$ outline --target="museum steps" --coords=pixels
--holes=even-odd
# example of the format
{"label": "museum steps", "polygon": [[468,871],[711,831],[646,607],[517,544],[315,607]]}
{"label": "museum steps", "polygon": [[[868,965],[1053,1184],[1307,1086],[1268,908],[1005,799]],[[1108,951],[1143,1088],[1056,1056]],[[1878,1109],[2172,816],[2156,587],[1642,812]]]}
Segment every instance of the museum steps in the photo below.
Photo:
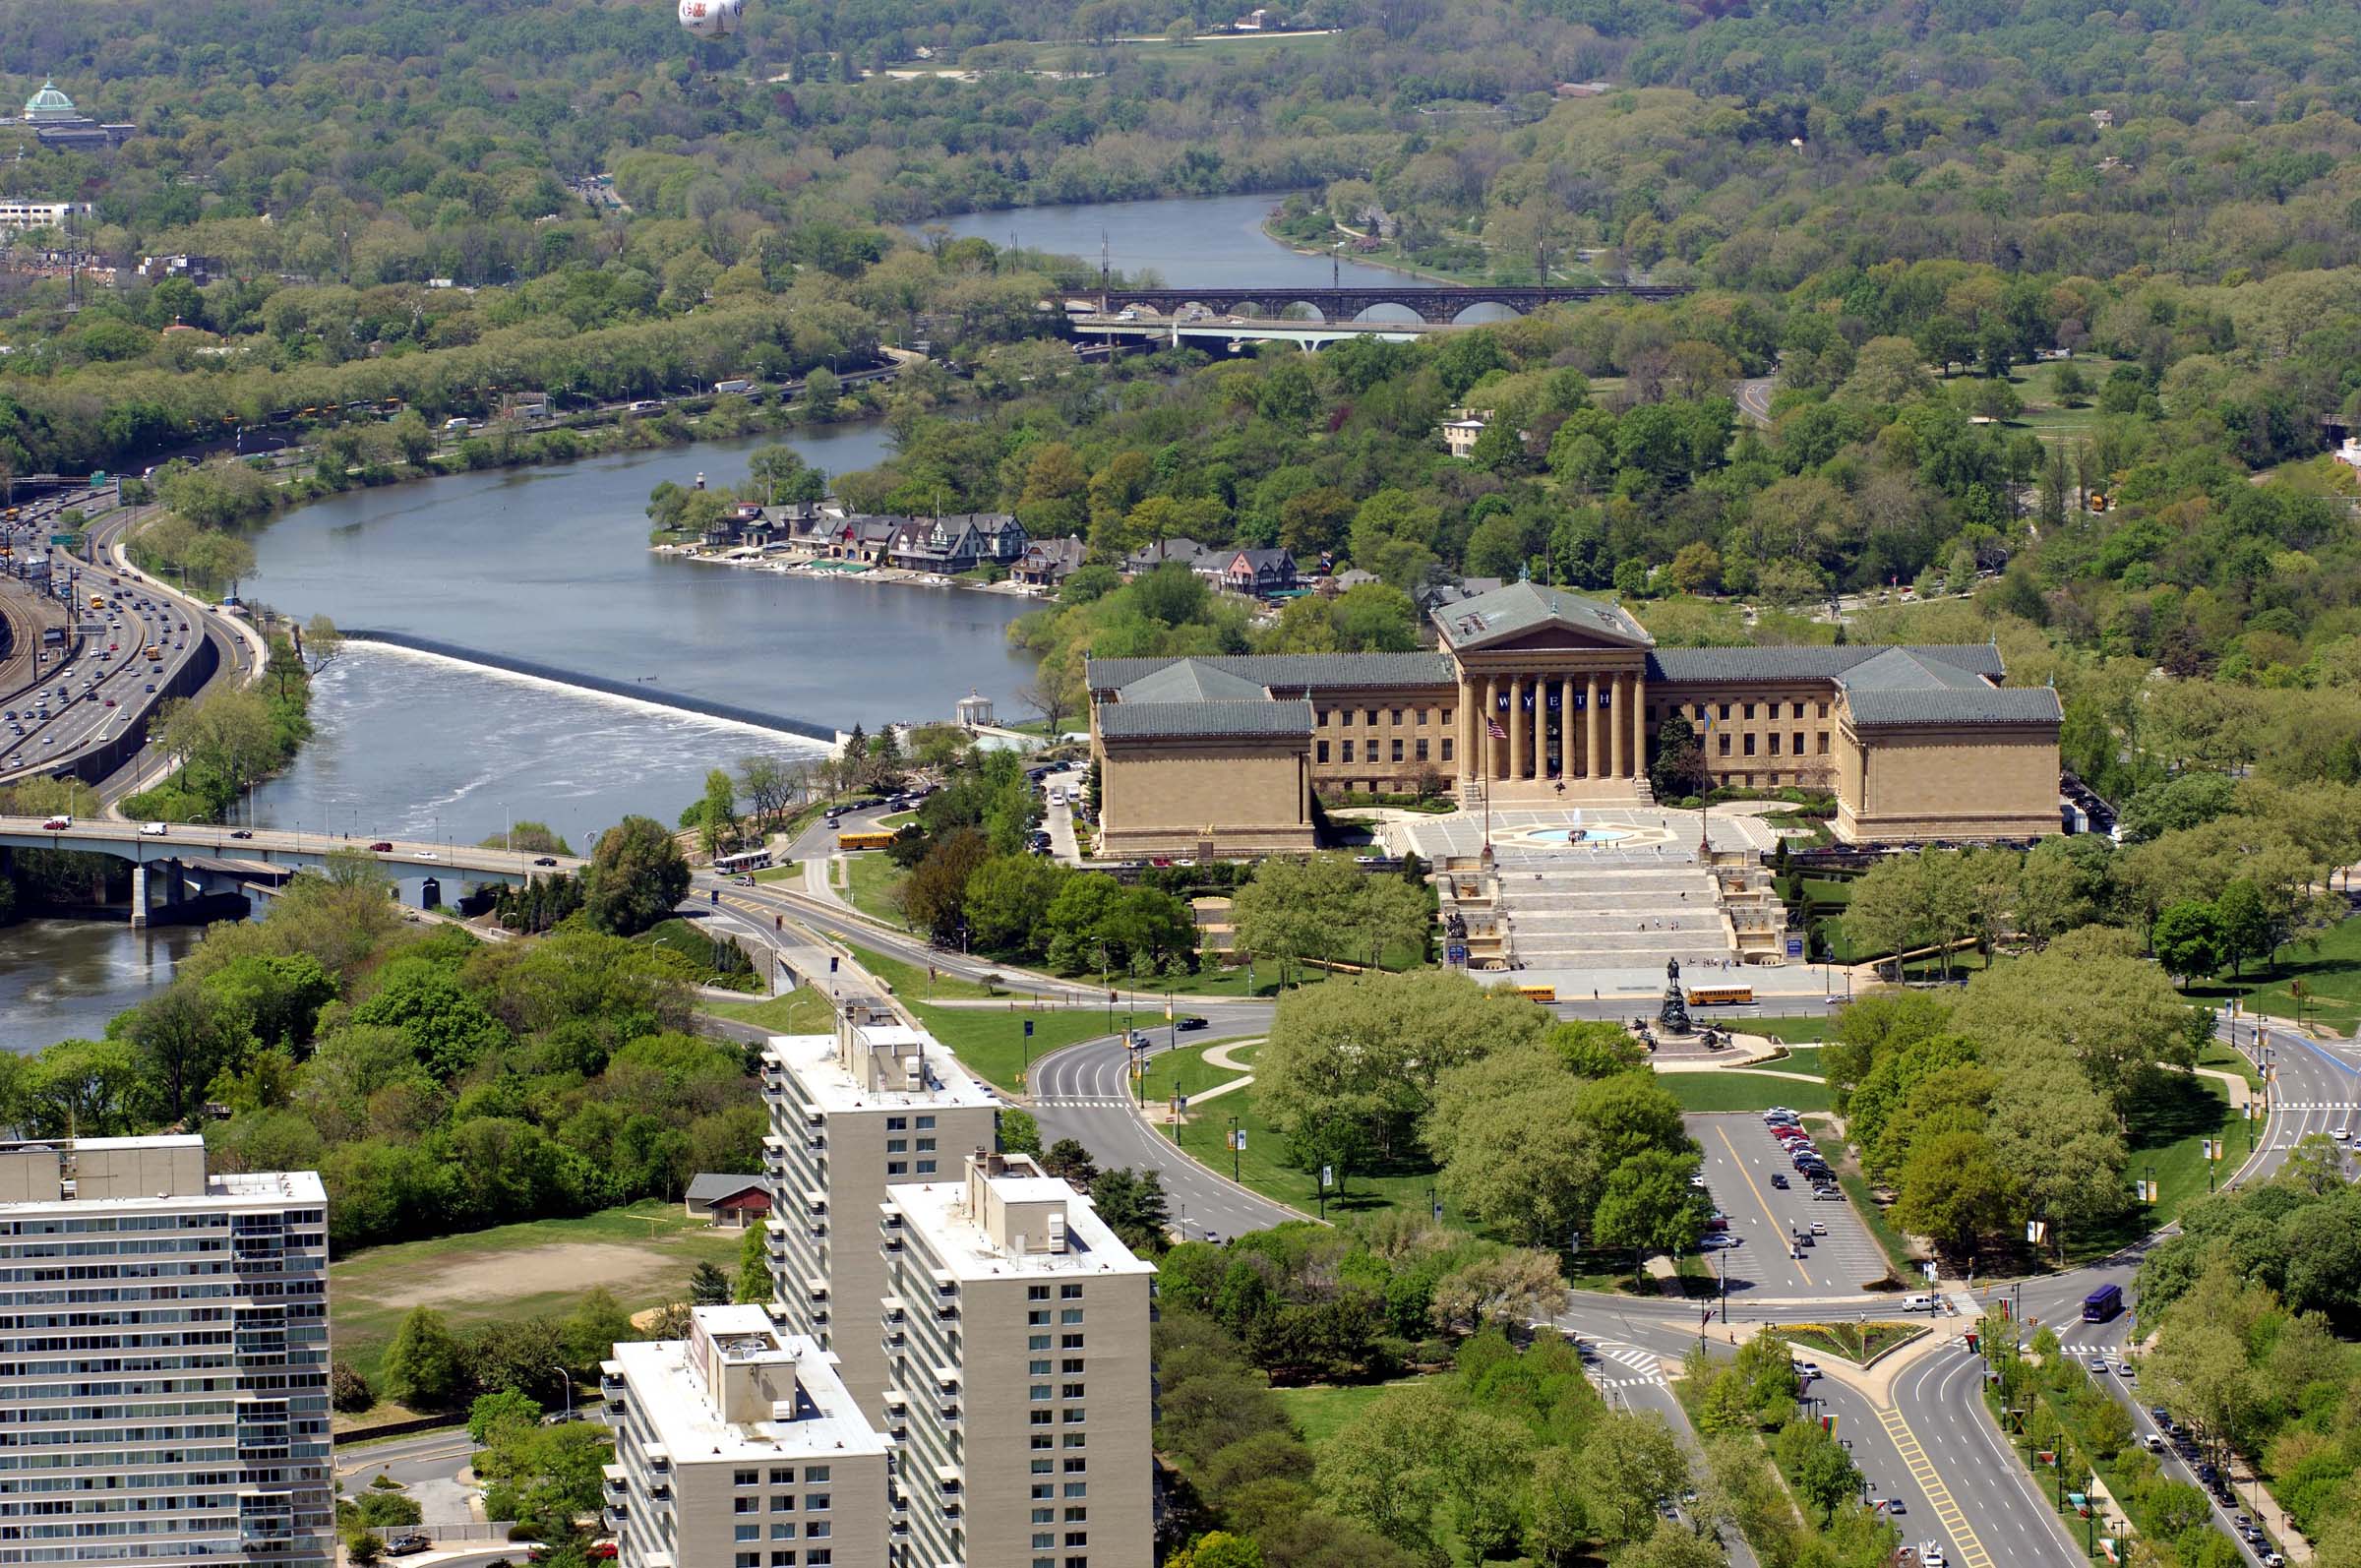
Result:
{"label": "museum steps", "polygon": [[1664,866],[1605,868],[1571,878],[1560,873],[1542,883],[1524,879],[1515,866],[1502,867],[1500,894],[1516,961],[1526,969],[1627,969],[1675,957],[1685,963],[1726,960],[1736,956],[1729,931],[1719,910],[1714,879],[1703,867],[1686,863]]}

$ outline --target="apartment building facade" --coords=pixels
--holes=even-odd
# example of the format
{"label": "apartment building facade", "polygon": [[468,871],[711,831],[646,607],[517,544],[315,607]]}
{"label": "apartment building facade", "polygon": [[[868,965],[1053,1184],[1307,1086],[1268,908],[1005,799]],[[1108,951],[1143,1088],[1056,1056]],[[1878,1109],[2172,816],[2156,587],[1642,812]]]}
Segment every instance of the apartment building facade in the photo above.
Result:
{"label": "apartment building facade", "polygon": [[616,1537],[620,1568],[884,1568],[887,1523],[880,1505],[886,1482],[885,1447],[834,1371],[834,1357],[808,1337],[781,1334],[758,1304],[693,1307],[688,1339],[620,1344],[600,1371],[606,1417],[616,1436],[616,1460],[605,1469],[605,1522]]}
{"label": "apartment building facade", "polygon": [[326,1568],[334,1558],[330,1444],[326,1193],[316,1173],[208,1175],[203,1139],[192,1136],[8,1142],[0,1151],[0,1564],[103,1563],[171,1568],[230,1562]]}
{"label": "apartment building facade", "polygon": [[810,1337],[838,1357],[838,1374],[862,1410],[875,1418],[887,1383],[885,1361],[875,1331],[886,1271],[873,1220],[889,1184],[955,1176],[967,1150],[998,1146],[998,1101],[948,1051],[878,1003],[859,999],[841,1005],[834,1034],[773,1037],[760,1072],[772,1131],[764,1140],[765,1172],[773,1186],[767,1240],[774,1285],[773,1317],[783,1332]]}
{"label": "apartment building facade", "polygon": [[1132,1256],[1081,1195],[1026,1159],[977,1150],[952,1178],[893,1186],[878,1212],[889,1279],[880,1336],[892,1383],[883,1400],[886,1432],[894,1444],[889,1506],[897,1568],[1148,1568],[1153,1559],[1151,1290],[1154,1267]]}

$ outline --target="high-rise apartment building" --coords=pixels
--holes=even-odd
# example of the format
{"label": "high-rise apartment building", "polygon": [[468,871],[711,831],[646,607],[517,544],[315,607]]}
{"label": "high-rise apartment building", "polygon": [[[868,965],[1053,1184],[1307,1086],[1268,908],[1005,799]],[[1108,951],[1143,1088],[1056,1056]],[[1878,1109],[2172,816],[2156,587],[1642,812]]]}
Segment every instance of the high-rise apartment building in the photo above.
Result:
{"label": "high-rise apartment building", "polygon": [[696,1306],[688,1340],[619,1344],[601,1371],[606,1416],[616,1437],[617,1459],[606,1471],[606,1521],[616,1534],[620,1568],[881,1568],[887,1560],[886,1445],[861,1414],[833,1368],[834,1357],[807,1337],[780,1334],[760,1305]]}
{"label": "high-rise apartment building", "polygon": [[1153,1557],[1150,1264],[1134,1257],[1071,1184],[1046,1176],[1029,1160],[977,1149],[953,1177],[891,1187],[879,1219],[889,1277],[881,1338],[892,1385],[883,1399],[887,1434],[894,1439],[891,1512],[897,1534],[895,1562],[905,1568],[1145,1568]]}
{"label": "high-rise apartment building", "polygon": [[316,1173],[208,1176],[203,1139],[194,1135],[0,1143],[0,1564],[103,1563],[161,1568],[231,1563],[328,1566],[334,1555],[330,1441],[326,1193]]}
{"label": "high-rise apartment building", "polygon": [[766,1172],[774,1182],[768,1239],[774,1285],[773,1314],[784,1332],[811,1337],[839,1357],[839,1377],[874,1421],[887,1378],[876,1327],[886,1272],[874,1220],[889,1183],[956,1176],[968,1150],[997,1147],[997,1101],[945,1048],[878,1003],[855,1001],[842,1006],[834,1035],[773,1037],[761,1069],[772,1133],[765,1140]]}

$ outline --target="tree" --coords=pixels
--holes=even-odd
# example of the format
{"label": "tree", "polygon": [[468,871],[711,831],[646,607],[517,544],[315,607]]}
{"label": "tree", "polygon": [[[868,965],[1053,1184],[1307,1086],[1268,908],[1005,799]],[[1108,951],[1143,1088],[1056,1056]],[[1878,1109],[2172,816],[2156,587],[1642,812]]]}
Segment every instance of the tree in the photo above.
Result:
{"label": "tree", "polygon": [[2185,986],[2190,978],[2211,976],[2223,966],[2227,950],[2221,920],[2214,904],[2192,900],[2173,905],[2160,912],[2151,931],[2150,941],[2163,968]]}
{"label": "tree", "polygon": [[794,800],[800,780],[796,772],[778,757],[765,754],[757,754],[741,758],[738,764],[736,786],[757,818],[766,824],[775,821]]}
{"label": "tree", "polygon": [[1687,1485],[1689,1466],[1677,1440],[1659,1416],[1615,1411],[1598,1421],[1584,1438],[1579,1451],[1584,1493],[1600,1538],[1611,1544],[1635,1541],[1652,1533],[1659,1503],[1678,1495]]}
{"label": "tree", "polygon": [[2212,905],[2223,954],[2231,963],[2234,978],[2241,975],[2243,962],[2250,958],[2268,958],[2275,948],[2277,937],[2269,901],[2253,880],[2241,877],[2226,884]]}
{"label": "tree", "polygon": [[1583,1477],[1577,1457],[1565,1447],[1549,1446],[1538,1452],[1527,1495],[1525,1540],[1526,1548],[1553,1568],[1574,1561],[1593,1538],[1589,1514],[1583,1502]]}
{"label": "tree", "polygon": [[1668,570],[1673,586],[1680,592],[1688,594],[1706,594],[1720,591],[1723,580],[1723,561],[1720,553],[1709,543],[1695,541],[1681,547],[1675,554]]}
{"label": "tree", "polygon": [[420,1410],[443,1410],[454,1402],[464,1386],[458,1344],[441,1314],[423,1305],[411,1308],[400,1321],[381,1362],[381,1382],[387,1397],[396,1403]]}
{"label": "tree", "polygon": [[690,1276],[690,1299],[693,1305],[717,1305],[729,1302],[733,1293],[728,1275],[707,1259],[698,1263]]}
{"label": "tree", "polygon": [[[1253,1538],[1237,1536],[1221,1531],[1214,1531],[1197,1537],[1168,1560],[1167,1568],[1266,1568],[1262,1550]],[[1174,24],[1174,30],[1194,26],[1183,22]]]}
{"label": "tree", "polygon": [[1435,1282],[1429,1312],[1437,1329],[1450,1334],[1471,1334],[1490,1326],[1521,1334],[1536,1319],[1553,1316],[1565,1303],[1565,1286],[1553,1256],[1538,1250],[1513,1249],[1468,1262]]}
{"label": "tree", "polygon": [[764,1230],[761,1226],[749,1225],[743,1237],[733,1299],[739,1303],[766,1303],[772,1298],[774,1284],[770,1271]]}
{"label": "tree", "polygon": [[709,857],[718,854],[724,846],[735,841],[738,816],[734,780],[726,769],[714,768],[707,772],[703,794],[697,807],[697,823],[702,846]]}
{"label": "tree", "polygon": [[327,615],[315,615],[306,623],[298,644],[310,672],[316,675],[341,655],[345,638]]}
{"label": "tree", "polygon": [[1693,1158],[1683,1153],[1658,1150],[1640,1153],[1609,1171],[1592,1217],[1590,1241],[1600,1249],[1679,1255],[1694,1249],[1702,1234],[1703,1218],[1688,1179],[1696,1165]]}
{"label": "tree", "polygon": [[1804,1501],[1819,1511],[1824,1523],[1833,1522],[1836,1508],[1856,1493],[1861,1476],[1848,1456],[1820,1427],[1792,1423],[1782,1435],[1783,1454],[1787,1445],[1786,1436],[1799,1425],[1817,1439],[1801,1442],[1801,1458],[1793,1466],[1795,1487]]}
{"label": "tree", "polygon": [[1161,1254],[1171,1243],[1165,1230],[1169,1223],[1169,1210],[1159,1171],[1149,1169],[1141,1171],[1114,1170],[1098,1173],[1090,1182],[1091,1199],[1101,1218],[1124,1244],[1135,1252],[1150,1256]]}
{"label": "tree", "polygon": [[332,1408],[343,1414],[357,1414],[368,1411],[376,1402],[376,1397],[365,1377],[348,1362],[339,1359],[332,1362],[330,1377],[330,1393]]}
{"label": "tree", "polygon": [[[638,1337],[631,1316],[606,1287],[596,1287],[586,1294],[559,1326],[559,1341],[568,1367],[593,1374],[600,1362],[613,1355],[613,1346]],[[764,1295],[760,1299],[768,1299],[766,1274]],[[760,1235],[758,1227],[749,1235]]]}
{"label": "tree", "polygon": [[512,1387],[479,1394],[470,1404],[466,1429],[471,1440],[480,1446],[490,1446],[504,1423],[530,1428],[537,1424],[543,1413],[540,1403],[521,1391]]}
{"label": "tree", "polygon": [[617,935],[632,936],[668,918],[689,889],[692,871],[673,836],[651,818],[634,814],[601,835],[585,873],[584,912],[596,928]]}
{"label": "tree", "polygon": [[1930,1237],[1958,1256],[1971,1253],[1982,1236],[1999,1232],[2010,1224],[2015,1213],[2016,1187],[1996,1160],[1984,1135],[1970,1130],[1944,1131],[1916,1140],[1899,1177],[1893,1215],[1896,1223],[1912,1233]]}
{"label": "tree", "polygon": [[177,1121],[197,1106],[215,1074],[238,1061],[256,1044],[243,1017],[202,987],[176,984],[119,1020],[120,1034],[129,1040],[161,1087],[166,1116]]}

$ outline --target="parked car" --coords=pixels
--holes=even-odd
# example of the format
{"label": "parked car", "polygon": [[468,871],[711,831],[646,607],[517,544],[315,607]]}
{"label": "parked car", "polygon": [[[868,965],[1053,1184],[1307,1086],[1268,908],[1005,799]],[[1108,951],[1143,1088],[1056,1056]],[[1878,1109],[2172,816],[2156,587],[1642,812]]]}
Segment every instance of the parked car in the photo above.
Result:
{"label": "parked car", "polygon": [[433,1545],[431,1538],[421,1534],[412,1533],[395,1536],[387,1540],[384,1548],[387,1554],[393,1556],[407,1556],[422,1553],[431,1549]]}

